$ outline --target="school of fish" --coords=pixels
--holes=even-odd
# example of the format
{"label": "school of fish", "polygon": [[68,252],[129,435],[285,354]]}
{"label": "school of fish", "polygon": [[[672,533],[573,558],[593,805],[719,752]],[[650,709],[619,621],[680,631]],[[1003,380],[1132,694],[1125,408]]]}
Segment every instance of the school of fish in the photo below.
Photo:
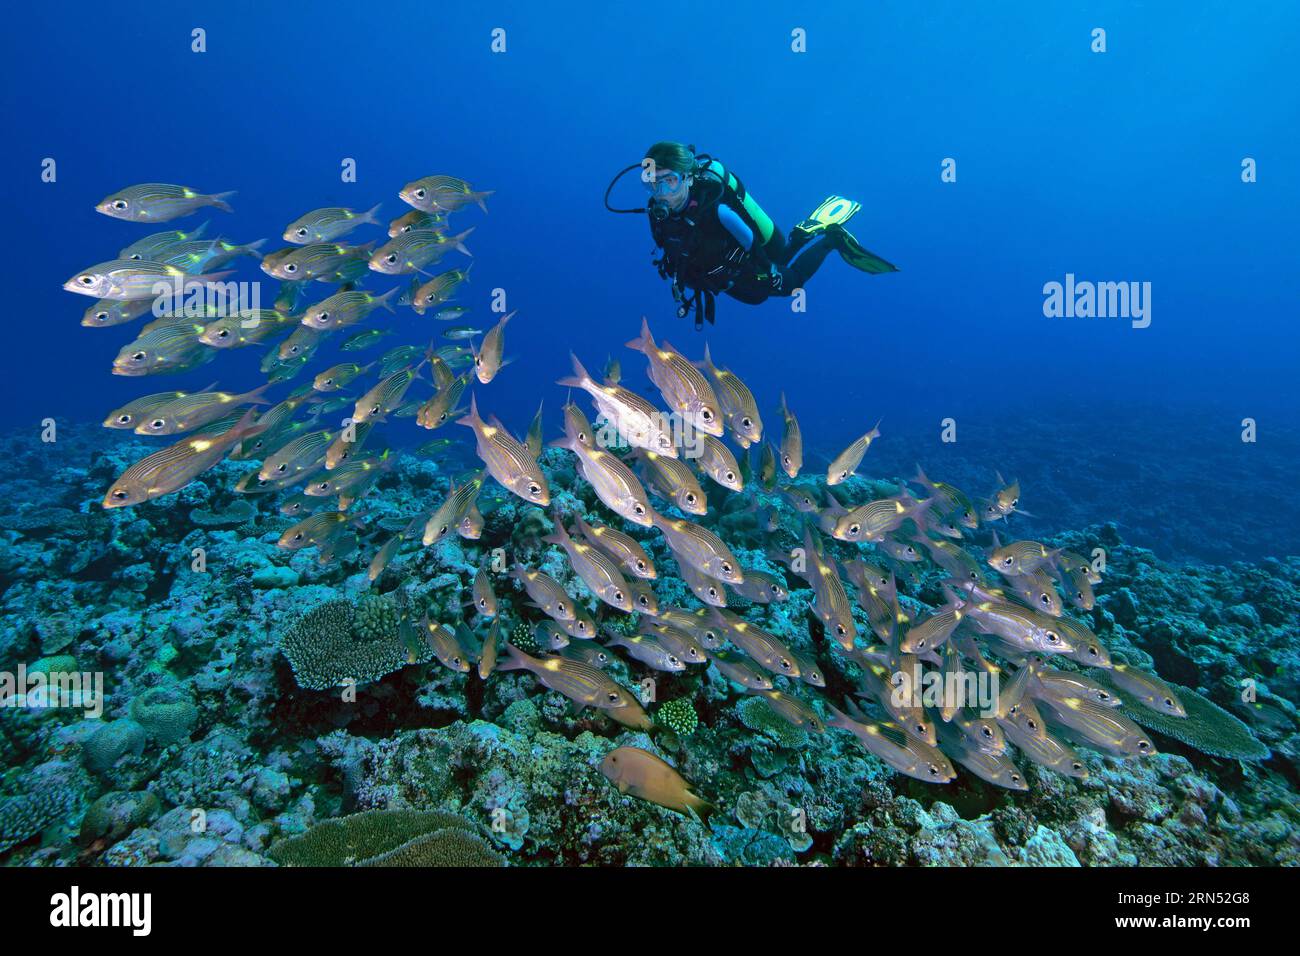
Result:
{"label": "school of fish", "polygon": [[[522,440],[481,406],[502,369],[509,312],[487,329],[448,325],[443,337],[465,345],[401,345],[364,364],[346,362],[321,369],[275,402],[265,393],[303,373],[326,337],[343,335],[340,352],[368,350],[392,332],[371,320],[400,306],[450,324],[469,312],[453,302],[471,267],[430,272],[449,253],[467,257],[470,228],[452,234],[448,218],[492,195],[452,176],[413,180],[398,192],[410,209],[387,224],[387,241],[347,242],[354,230],[382,224],[378,209],[317,208],[287,223],[278,251],[206,236],[208,225],[152,233],[68,279],[63,288],[96,299],[83,315],[84,327],[113,327],[149,317],[111,363],[114,375],[143,376],[187,371],[211,362],[225,349],[259,346],[266,382],[242,392],[206,389],[150,393],[108,413],[103,425],[171,442],[127,468],[105,493],[104,508],[134,506],[178,491],[227,458],[251,463],[233,490],[246,495],[278,494],[279,513],[298,519],[278,540],[284,550],[315,547],[323,565],[363,552],[371,581],[405,555],[454,535],[476,541],[485,526],[479,503],[489,480],[548,515],[554,528],[544,541],[562,553],[597,610],[541,570],[516,564],[496,579],[485,564],[466,586],[486,636],[478,639],[463,622],[420,621],[418,630],[442,666],[486,680],[500,671],[523,671],[582,710],[591,707],[630,729],[655,726],[638,695],[604,672],[616,650],[647,674],[713,667],[741,694],[759,695],[779,718],[816,735],[841,730],[899,774],[938,785],[956,778],[954,763],[993,785],[1019,791],[1029,787],[1015,756],[1071,777],[1088,775],[1075,745],[1127,758],[1156,752],[1148,734],[1118,711],[1122,695],[1169,716],[1186,716],[1175,692],[1156,676],[1112,661],[1103,643],[1067,609],[1091,610],[1100,569],[1082,555],[996,534],[1021,511],[1019,483],[1003,481],[979,501],[922,471],[884,497],[856,502],[841,498],[880,433],[878,421],[814,475],[807,472],[799,421],[781,394],[778,438],[766,434],[756,398],[735,371],[716,365],[706,345],[699,361],[654,338],[646,319],[628,348],[644,357],[655,400],[626,387],[617,358],[597,377],[573,354],[560,435],[548,443],[572,453],[575,470],[608,512],[601,521],[552,509],[541,408]],[[396,533],[372,529],[356,506],[392,464],[389,450],[363,457],[368,435],[388,417],[410,417],[429,431],[456,424],[469,429],[482,470],[461,477]],[[619,747],[606,757],[599,770],[621,792],[704,819],[714,807],[670,764],[641,748]],[[95,209],[134,223],[165,223],[209,208],[231,213],[230,193],[205,194],[184,186],[141,184],[110,194]],[[233,312],[212,299],[243,256],[280,284],[272,308]],[[766,606],[791,600],[791,589],[808,588],[815,659],[764,627]],[[722,537],[720,516],[750,514],[782,574],[743,566]],[[537,657],[498,636],[502,601],[539,613]],[[928,607],[899,587],[929,565],[943,572],[943,604]],[[699,602],[695,608],[667,606],[653,585],[675,570]],[[416,452],[439,457],[471,436],[437,437]],[[411,277],[378,295],[361,287],[366,279]],[[657,537],[676,569],[657,567],[646,545]],[[991,700],[950,693],[979,686],[995,688]],[[585,393],[596,423],[574,400]],[[1087,676],[1094,667],[1108,671],[1104,683]],[[852,689],[832,700],[827,685]]]}

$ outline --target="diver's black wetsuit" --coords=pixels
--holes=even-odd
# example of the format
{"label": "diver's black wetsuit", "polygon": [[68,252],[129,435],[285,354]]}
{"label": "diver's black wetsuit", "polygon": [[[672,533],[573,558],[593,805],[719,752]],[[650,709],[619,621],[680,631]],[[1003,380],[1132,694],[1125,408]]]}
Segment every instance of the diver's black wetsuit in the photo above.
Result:
{"label": "diver's black wetsuit", "polygon": [[[723,292],[746,304],[757,304],[773,296],[790,296],[815,273],[829,253],[839,245],[838,234],[830,230],[816,237],[817,241],[805,249],[811,236],[796,230],[788,241],[774,223],[767,242],[761,242],[762,229],[747,207],[743,185],[731,177],[738,189],[711,180],[696,178],[685,207],[660,219],[650,217],[651,236],[664,255],[656,262],[663,277],[673,279],[684,294],[696,289],[708,297]],[[721,215],[742,221],[754,238],[746,249],[721,219]]]}

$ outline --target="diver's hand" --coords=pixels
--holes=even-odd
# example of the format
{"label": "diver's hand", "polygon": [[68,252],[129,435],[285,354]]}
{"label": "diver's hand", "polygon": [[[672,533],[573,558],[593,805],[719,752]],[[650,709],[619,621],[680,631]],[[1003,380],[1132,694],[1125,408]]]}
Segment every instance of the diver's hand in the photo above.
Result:
{"label": "diver's hand", "polygon": [[774,263],[770,268],[768,277],[770,286],[773,292],[779,292],[783,289],[784,277],[782,273]]}

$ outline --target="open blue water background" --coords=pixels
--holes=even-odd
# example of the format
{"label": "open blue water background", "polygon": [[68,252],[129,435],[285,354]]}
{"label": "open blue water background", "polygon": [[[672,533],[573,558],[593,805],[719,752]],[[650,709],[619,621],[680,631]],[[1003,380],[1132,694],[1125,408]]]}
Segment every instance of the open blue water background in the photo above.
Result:
{"label": "open blue water background", "polygon": [[[6,186],[3,405],[19,440],[34,440],[42,417],[91,422],[138,394],[211,382],[242,390],[260,383],[254,349],[175,377],[112,377],[109,364],[134,327],[90,331],[77,324],[89,300],[61,291],[63,280],[153,229],[97,215],[93,203],[129,182],[180,182],[207,191],[237,189],[234,215],[212,212],[214,231],[241,242],[269,236],[275,249],[286,222],[319,205],[383,206],[385,220],[405,212],[396,190],[418,176],[448,172],[495,191],[487,217],[474,208],[453,217],[457,230],[473,224],[474,279],[461,299],[486,328],[491,290],[504,289],[516,316],[506,341],[517,362],[478,394],[480,405],[522,433],[543,398],[555,433],[571,348],[594,370],[619,352],[630,383],[646,387],[640,356],[621,347],[647,315],[656,334],[696,358],[704,345],[752,386],[773,436],[783,389],[814,454],[831,454],[881,417],[885,434],[866,466],[882,476],[910,473],[914,461],[987,494],[996,469],[1020,477],[1043,532],[1110,518],[1168,557],[1212,560],[1296,553],[1297,383],[1300,378],[1295,227],[1300,204],[1300,85],[1294,81],[1300,19],[1291,3],[1082,4],[848,3],[672,3],[576,6],[550,12],[511,4],[47,4],[10,11],[0,59],[8,143],[0,154]],[[864,203],[851,228],[864,244],[900,266],[898,275],[864,276],[832,257],[809,285],[807,313],[793,314],[786,299],[755,307],[720,299],[717,325],[701,335],[675,316],[668,290],[649,265],[651,244],[642,218],[607,214],[600,199],[611,176],[660,138],[692,142],[729,165],[785,230],[833,191]],[[1152,283],[1152,325],[1143,330],[1121,320],[1044,318],[1042,286],[1065,278]],[[403,310],[388,345],[431,337],[442,328]],[[629,176],[615,201],[638,205],[645,197]],[[956,445],[938,442],[943,417],[958,421]],[[207,53],[190,52],[191,28],[207,30]],[[356,159],[358,182],[340,182],[342,158]],[[1258,442],[1240,441],[1242,419],[1258,421]],[[1257,160],[1258,183],[1241,182],[1243,158]],[[40,162],[57,160],[57,183],[42,183]],[[941,161],[956,159],[957,182],[941,182]],[[506,30],[506,53],[491,52],[491,30]],[[791,52],[793,29],[806,30],[807,53]],[[1096,27],[1106,29],[1107,52],[1090,50]],[[425,437],[399,424],[394,442]],[[314,370],[336,360],[322,349]],[[246,259],[242,278],[262,276]]]}

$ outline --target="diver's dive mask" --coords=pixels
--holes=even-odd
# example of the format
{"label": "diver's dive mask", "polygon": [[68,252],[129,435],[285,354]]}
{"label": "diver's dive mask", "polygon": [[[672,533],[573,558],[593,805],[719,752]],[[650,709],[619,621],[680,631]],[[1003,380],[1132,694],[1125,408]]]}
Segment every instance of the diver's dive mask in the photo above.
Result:
{"label": "diver's dive mask", "polygon": [[644,179],[644,185],[651,194],[651,198],[648,204],[648,213],[657,220],[665,219],[673,210],[682,206],[690,190],[691,178],[690,173],[681,173],[674,170],[659,170],[653,179]]}

